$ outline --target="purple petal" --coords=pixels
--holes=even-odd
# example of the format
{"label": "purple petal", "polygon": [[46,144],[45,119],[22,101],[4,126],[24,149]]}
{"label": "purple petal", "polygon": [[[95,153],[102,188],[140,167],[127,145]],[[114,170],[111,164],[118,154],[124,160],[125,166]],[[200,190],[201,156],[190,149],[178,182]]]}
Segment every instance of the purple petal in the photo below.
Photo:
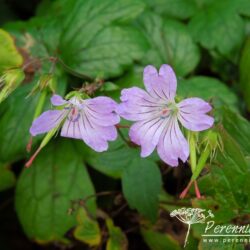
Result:
{"label": "purple petal", "polygon": [[162,134],[158,145],[157,148],[158,153],[161,159],[168,164],[173,167],[178,166],[178,159],[181,159],[184,163],[187,159],[189,154],[189,149],[188,144],[181,131],[179,127],[178,122],[176,117],[172,117],[169,121]]}
{"label": "purple petal", "polygon": [[136,87],[132,87],[134,88],[124,89],[122,93],[121,99],[123,102],[117,106],[116,112],[121,116],[126,119],[134,121],[144,120],[149,118],[156,114],[157,113],[159,113],[159,108],[162,108],[163,102],[164,104],[163,100],[158,100],[148,95],[148,93],[143,90]]}
{"label": "purple petal", "polygon": [[50,110],[43,113],[37,118],[34,120],[30,129],[30,134],[31,132],[32,136],[35,136],[39,134],[45,133],[49,131],[59,125],[61,121],[65,118],[66,114],[65,110]]}
{"label": "purple petal", "polygon": [[214,118],[210,116],[206,115],[206,113],[210,111],[212,108],[209,103],[206,102],[199,98],[189,98],[184,100],[177,105],[179,107],[179,111],[178,118],[182,125],[188,129],[194,131],[200,131],[205,130],[211,127],[213,127],[212,126],[214,122]]}
{"label": "purple petal", "polygon": [[68,102],[65,100],[60,96],[55,94],[55,95],[52,96],[50,100],[51,100],[51,103],[55,106],[59,106],[67,104]]}
{"label": "purple petal", "polygon": [[144,83],[147,90],[150,94],[156,98],[165,99],[166,101],[166,99],[170,101],[174,100],[176,93],[177,82],[175,74],[171,67],[165,64],[160,67],[159,74],[158,73],[156,69],[156,68],[150,65],[144,68]]}
{"label": "purple petal", "polygon": [[[102,152],[107,150],[108,148],[107,138],[109,137],[110,139],[110,131],[103,133],[103,130],[99,128],[101,127],[95,125],[91,123],[87,117],[83,114],[82,114],[80,118],[80,128],[81,136],[84,142],[90,147],[94,150],[98,152]],[[107,127],[107,131],[108,129],[110,127]]]}
{"label": "purple petal", "polygon": [[167,124],[167,119],[162,119],[158,117],[145,121],[141,121],[137,122],[131,126],[129,133],[131,140],[132,141],[137,144],[142,146],[141,147],[141,157],[145,157],[151,154],[155,148],[159,141],[161,134],[164,129],[166,124]]}
{"label": "purple petal", "polygon": [[90,121],[92,123],[101,126],[109,126],[118,124],[120,122],[120,118],[119,115],[113,112],[105,113],[99,113],[94,109],[90,108],[90,106],[89,106],[85,108],[84,107],[83,111]]}
{"label": "purple petal", "polygon": [[92,110],[98,113],[104,113],[104,114],[113,112],[114,111],[115,111],[117,104],[115,101],[108,97],[107,97],[99,96],[101,97],[91,98],[93,99],[88,99],[84,101],[83,107],[86,105]]}
{"label": "purple petal", "polygon": [[80,128],[80,124],[79,120],[74,122],[68,119],[66,119],[62,128],[61,132],[61,136],[64,137],[79,139],[82,139]]}

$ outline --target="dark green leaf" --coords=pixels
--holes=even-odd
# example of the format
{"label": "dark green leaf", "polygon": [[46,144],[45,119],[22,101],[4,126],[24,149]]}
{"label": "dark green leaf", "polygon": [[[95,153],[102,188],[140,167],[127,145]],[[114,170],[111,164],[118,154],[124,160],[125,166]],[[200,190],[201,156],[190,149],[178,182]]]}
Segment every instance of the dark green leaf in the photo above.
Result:
{"label": "dark green leaf", "polygon": [[[109,0],[105,1],[99,0],[88,0],[84,1],[78,0],[74,4],[65,18],[63,31],[61,36],[60,49],[64,62],[74,70],[80,73],[95,77],[105,77],[116,76],[122,73],[124,69],[130,65],[134,59],[139,59],[144,52],[147,46],[143,37],[137,30],[129,26],[118,26],[117,23],[124,22],[138,15],[144,9],[144,4],[139,0],[121,0],[115,1]],[[117,25],[112,25],[115,21]]]}
{"label": "dark green leaf", "polygon": [[242,52],[240,63],[240,81],[241,91],[243,95],[245,102],[247,106],[248,111],[250,111],[250,69],[249,71],[250,65],[250,37],[246,42],[246,43]]}
{"label": "dark green leaf", "polygon": [[222,109],[222,122],[224,127],[227,131],[237,142],[241,147],[246,157],[250,155],[250,125],[249,121],[242,117],[240,114],[233,111],[226,107]]}
{"label": "dark green leaf", "polygon": [[215,107],[218,107],[224,104],[228,105],[232,107],[235,107],[237,103],[237,97],[227,86],[217,79],[211,77],[199,76],[195,76],[195,77],[185,80],[180,81],[180,83],[177,90],[178,95],[184,98],[189,97],[199,97],[204,99],[208,101],[212,100]]}
{"label": "dark green leaf", "polygon": [[161,175],[158,166],[154,163],[147,159],[139,158],[133,160],[126,168],[123,174],[122,179],[122,188],[125,196],[129,204],[132,208],[136,208],[140,213],[148,218],[153,221],[156,219],[158,210],[159,196],[161,189],[162,182],[161,179]]}
{"label": "dark green leaf", "polygon": [[0,164],[0,191],[2,191],[6,189],[10,188],[15,185],[16,179],[15,175],[9,168],[9,167],[1,163]]}
{"label": "dark green leaf", "polygon": [[170,64],[174,69],[178,75],[185,75],[192,71],[196,66],[200,59],[200,54],[199,49],[192,39],[188,31],[186,26],[180,22],[173,20],[168,19],[164,20],[161,17],[147,11],[139,20],[139,26],[143,32],[149,43],[151,48],[150,49],[142,60],[143,65],[152,64],[157,67],[164,63]]}
{"label": "dark green leaf", "polygon": [[195,40],[199,42],[205,48],[210,49],[208,50],[217,49],[221,53],[225,55],[230,55],[231,52],[236,49],[239,49],[242,43],[244,35],[244,22],[237,13],[237,9],[234,3],[236,1],[228,0],[224,0],[222,1],[212,1],[212,3],[205,7],[198,10],[195,15],[191,20],[189,24],[189,28]]}
{"label": "dark green leaf", "polygon": [[[94,194],[94,189],[86,168],[82,161],[82,157],[74,146],[73,142],[68,139],[61,138],[56,141],[51,142],[47,147],[43,149],[29,169],[24,169],[18,181],[15,200],[17,213],[24,230],[28,237],[40,242],[48,242],[58,240],[63,240],[65,233],[76,224],[75,216],[67,214],[67,210],[71,208],[71,200],[83,199],[87,196]],[[94,214],[96,206],[95,199],[91,199],[86,204],[88,211]]]}

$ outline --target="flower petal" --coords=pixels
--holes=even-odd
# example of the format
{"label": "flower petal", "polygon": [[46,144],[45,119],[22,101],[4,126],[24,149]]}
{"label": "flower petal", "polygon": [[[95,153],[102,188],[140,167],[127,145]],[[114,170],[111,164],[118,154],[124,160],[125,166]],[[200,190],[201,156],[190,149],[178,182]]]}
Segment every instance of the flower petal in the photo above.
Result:
{"label": "flower petal", "polygon": [[61,97],[61,96],[54,94],[51,98],[51,100],[50,98],[52,104],[55,106],[59,106],[67,104],[68,102]]}
{"label": "flower petal", "polygon": [[194,131],[200,131],[205,130],[211,127],[213,127],[212,126],[214,122],[214,118],[205,114],[205,113],[209,112],[212,108],[209,103],[206,102],[199,98],[189,98],[184,100],[177,105],[179,109],[178,118],[182,125],[188,129]]}
{"label": "flower petal", "polygon": [[116,112],[121,116],[124,118],[129,120],[136,121],[147,119],[153,116],[157,113],[159,113],[159,109],[161,109],[165,101],[161,100],[160,101],[156,99],[151,97],[148,93],[141,89],[136,87],[132,87],[134,88],[124,89],[122,93],[121,99],[123,102],[117,106]]}
{"label": "flower petal", "polygon": [[173,100],[176,94],[177,85],[177,81],[176,76],[171,66],[167,65],[168,64],[164,64],[160,67],[159,74],[163,79],[164,81],[164,86],[163,90],[169,99]]}
{"label": "flower petal", "polygon": [[98,113],[105,113],[103,114],[109,113],[115,111],[117,104],[115,101],[108,97],[100,96],[95,98],[84,100],[83,107],[86,105],[92,110],[93,110]]}
{"label": "flower petal", "polygon": [[189,149],[187,141],[183,135],[179,127],[177,118],[175,117],[171,117],[173,118],[170,118],[166,127],[162,134],[158,144],[157,149],[159,155],[162,160],[168,164],[173,167],[178,166],[179,162],[178,161],[179,157],[184,163],[186,161],[189,155]]}
{"label": "flower petal", "polygon": [[137,144],[142,146],[141,147],[141,157],[146,157],[150,155],[152,153],[159,141],[160,136],[167,122],[167,119],[162,119],[158,117],[159,118],[154,118],[150,120],[137,122],[131,126],[129,133],[131,140],[132,141]]}
{"label": "flower petal", "polygon": [[92,109],[88,106],[83,109],[83,111],[90,121],[92,123],[101,126],[109,126],[117,124],[120,122],[120,118],[119,115],[113,112],[105,113],[99,113]]}
{"label": "flower petal", "polygon": [[156,68],[150,65],[144,68],[144,83],[147,90],[150,94],[156,98],[164,99],[169,101],[173,101],[176,94],[177,82],[175,74],[172,68],[168,65],[165,64],[160,67],[159,74],[158,73],[156,69]]}
{"label": "flower petal", "polygon": [[74,122],[68,119],[66,119],[62,128],[61,132],[61,136],[64,137],[79,139],[82,139],[80,128],[80,124],[79,120]]}
{"label": "flower petal", "polygon": [[34,120],[30,129],[30,134],[31,132],[32,136],[35,136],[39,134],[45,133],[49,131],[59,125],[59,124],[65,117],[67,113],[66,114],[65,110],[50,110],[43,113],[37,118]]}

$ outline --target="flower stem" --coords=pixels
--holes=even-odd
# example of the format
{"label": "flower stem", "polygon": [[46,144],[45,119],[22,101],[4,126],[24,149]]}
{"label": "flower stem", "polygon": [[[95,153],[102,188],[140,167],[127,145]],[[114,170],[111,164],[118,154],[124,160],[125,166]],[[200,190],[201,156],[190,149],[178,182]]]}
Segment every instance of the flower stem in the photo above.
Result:
{"label": "flower stem", "polygon": [[185,198],[185,197],[187,194],[193,182],[191,179],[187,186],[182,192],[180,195],[181,200],[182,199]]}
{"label": "flower stem", "polygon": [[196,196],[198,199],[201,199],[201,195],[200,192],[197,181],[194,181],[195,190]]}

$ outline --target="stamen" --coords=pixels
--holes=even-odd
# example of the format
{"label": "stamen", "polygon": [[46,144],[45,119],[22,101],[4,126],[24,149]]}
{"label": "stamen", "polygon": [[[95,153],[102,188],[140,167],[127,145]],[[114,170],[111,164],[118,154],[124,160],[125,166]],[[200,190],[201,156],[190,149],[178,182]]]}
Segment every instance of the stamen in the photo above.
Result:
{"label": "stamen", "polygon": [[26,151],[29,152],[31,151],[32,147],[32,138],[33,138],[31,135],[29,141],[26,146]]}

